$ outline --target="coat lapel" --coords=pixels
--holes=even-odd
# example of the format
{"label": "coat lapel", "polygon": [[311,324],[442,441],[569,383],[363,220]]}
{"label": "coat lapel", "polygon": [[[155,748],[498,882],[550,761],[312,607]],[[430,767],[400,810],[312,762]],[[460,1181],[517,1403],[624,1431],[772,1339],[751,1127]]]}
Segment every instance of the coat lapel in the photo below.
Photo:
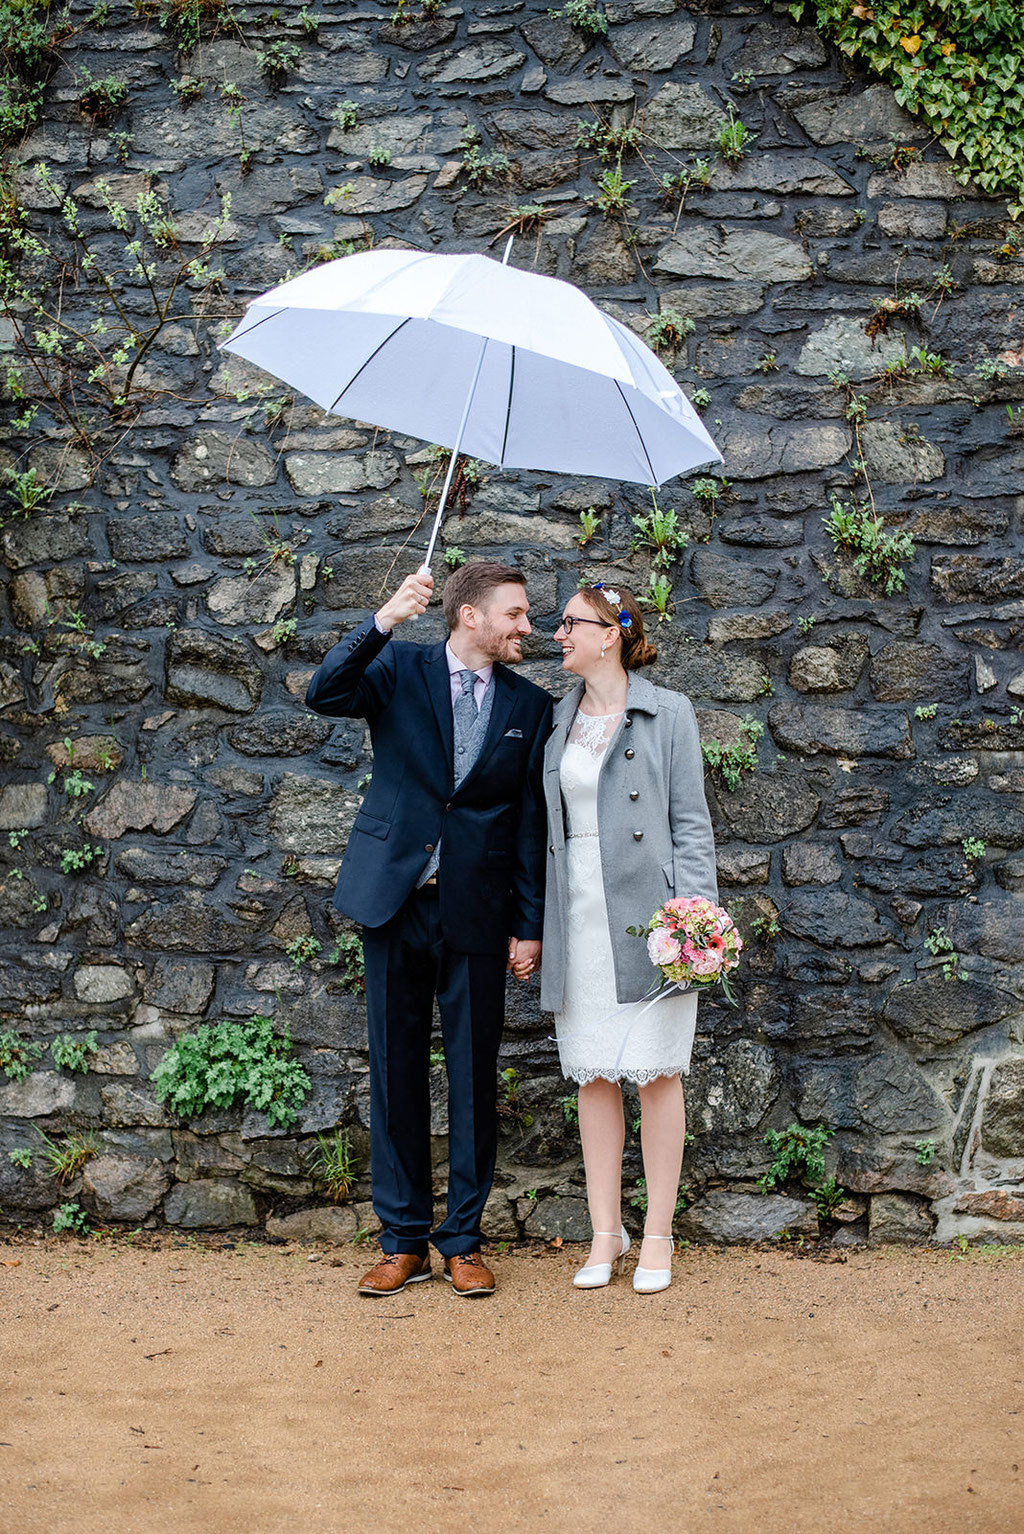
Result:
{"label": "coat lapel", "polygon": [[428,693],[444,746],[449,773],[453,773],[454,751],[454,729],[450,675],[445,659],[445,645],[441,644],[432,648],[424,657],[424,667]]}
{"label": "coat lapel", "polygon": [[545,772],[558,772],[568,733],[573,721],[583,690],[583,684],[581,683],[555,705],[553,720],[553,728],[545,749]]}

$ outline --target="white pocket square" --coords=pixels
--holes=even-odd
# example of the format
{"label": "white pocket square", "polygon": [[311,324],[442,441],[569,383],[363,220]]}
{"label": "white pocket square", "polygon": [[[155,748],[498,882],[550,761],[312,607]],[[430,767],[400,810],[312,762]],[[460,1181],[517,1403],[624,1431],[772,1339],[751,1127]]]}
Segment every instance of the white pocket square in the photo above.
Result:
{"label": "white pocket square", "polygon": [[507,731],[504,738],[523,738],[522,730],[514,728]]}

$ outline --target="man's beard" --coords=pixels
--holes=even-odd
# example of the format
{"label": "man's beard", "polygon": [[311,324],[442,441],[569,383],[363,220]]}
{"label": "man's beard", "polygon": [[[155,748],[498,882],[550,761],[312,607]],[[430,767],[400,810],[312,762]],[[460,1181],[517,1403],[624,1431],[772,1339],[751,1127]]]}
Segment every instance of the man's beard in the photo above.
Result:
{"label": "man's beard", "polygon": [[521,645],[523,636],[503,633],[497,626],[487,623],[477,631],[477,644],[488,656],[491,661],[517,665],[522,659]]}

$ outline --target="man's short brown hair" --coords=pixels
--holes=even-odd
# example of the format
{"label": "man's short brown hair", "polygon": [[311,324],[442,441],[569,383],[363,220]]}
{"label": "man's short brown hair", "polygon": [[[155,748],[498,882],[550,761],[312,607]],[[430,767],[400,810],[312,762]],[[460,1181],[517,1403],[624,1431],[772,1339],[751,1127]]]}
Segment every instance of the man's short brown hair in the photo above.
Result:
{"label": "man's short brown hair", "polygon": [[521,570],[497,562],[479,561],[465,564],[457,569],[447,578],[443,593],[443,610],[450,632],[457,628],[459,611],[463,605],[480,606],[490,591],[505,583],[516,583],[525,586],[525,577]]}

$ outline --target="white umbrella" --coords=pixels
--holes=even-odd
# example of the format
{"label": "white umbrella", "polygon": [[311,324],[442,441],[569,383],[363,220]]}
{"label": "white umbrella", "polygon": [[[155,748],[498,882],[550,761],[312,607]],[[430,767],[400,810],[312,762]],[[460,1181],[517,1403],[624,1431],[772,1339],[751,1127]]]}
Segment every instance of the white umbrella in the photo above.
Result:
{"label": "white umbrella", "polygon": [[438,443],[453,450],[425,562],[430,562],[457,455],[461,451],[501,467],[554,471],[655,485],[722,458],[691,403],[654,353],[625,326],[603,313],[572,284],[496,262],[480,254],[434,254],[386,250],[359,253],[312,269],[250,302],[245,317],[222,347],[262,367],[331,412]]}

